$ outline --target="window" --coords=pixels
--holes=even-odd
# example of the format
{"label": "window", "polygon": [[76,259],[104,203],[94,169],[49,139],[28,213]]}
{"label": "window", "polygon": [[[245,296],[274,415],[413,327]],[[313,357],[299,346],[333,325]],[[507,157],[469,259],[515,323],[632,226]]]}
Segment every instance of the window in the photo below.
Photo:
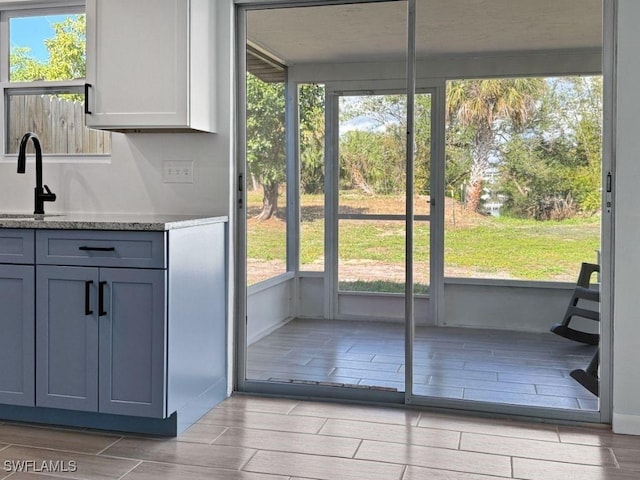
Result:
{"label": "window", "polygon": [[318,84],[301,84],[298,89],[299,107],[299,132],[300,180],[300,270],[321,272],[325,270],[324,260],[325,211],[324,207],[325,143],[325,109],[324,105],[325,91],[324,85]]}
{"label": "window", "polygon": [[601,221],[602,107],[602,76],[546,77],[454,80],[447,83],[447,88],[445,240],[445,273],[447,277],[565,282],[575,282],[582,262],[598,263]]}
{"label": "window", "polygon": [[111,133],[86,128],[84,120],[84,94],[86,55],[86,23],[83,9],[79,7],[63,8],[32,10],[10,10],[2,13],[2,23],[0,80],[2,85],[4,154],[17,154],[20,139],[26,131],[33,131],[39,136],[45,155],[67,156],[111,154]]}
{"label": "window", "polygon": [[247,205],[247,281],[249,286],[287,272],[286,158],[285,113],[285,83],[280,81],[266,82],[248,71],[247,78]]}

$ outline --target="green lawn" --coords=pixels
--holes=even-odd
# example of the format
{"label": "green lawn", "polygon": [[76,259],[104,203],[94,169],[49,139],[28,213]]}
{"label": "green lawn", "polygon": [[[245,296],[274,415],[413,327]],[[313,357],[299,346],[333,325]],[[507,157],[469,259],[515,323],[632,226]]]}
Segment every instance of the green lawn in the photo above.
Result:
{"label": "green lawn", "polygon": [[468,228],[448,229],[445,234],[445,265],[451,269],[467,269],[486,273],[489,277],[498,273],[511,278],[534,280],[554,280],[575,281],[581,261],[595,262],[600,245],[600,217],[591,218],[567,220],[559,222],[551,221],[543,222],[532,220],[501,218],[490,218],[485,224]]}
{"label": "green lawn", "polygon": [[[600,216],[567,220],[559,222],[487,217],[476,215],[465,220],[458,211],[454,226],[449,214],[445,220],[445,276],[560,281],[575,281],[581,261],[595,262],[600,244]],[[339,229],[341,265],[358,264],[380,269],[402,269],[404,262],[404,222],[381,222],[342,220]],[[248,258],[260,261],[277,261],[284,263],[285,256],[284,223],[280,217],[263,222],[252,219],[248,222]],[[320,196],[304,196],[303,201],[303,217],[301,239],[301,267],[314,264],[313,270],[321,269],[324,239],[324,222],[321,209],[322,202]],[[429,265],[429,232],[427,223],[416,223],[414,262]],[[366,199],[356,198],[354,203],[360,211],[368,211]],[[396,213],[399,203],[387,198],[386,203]],[[376,212],[381,213],[382,203],[378,197],[374,202]],[[359,278],[360,282],[380,281],[380,278]],[[254,210],[259,211],[259,195]]]}

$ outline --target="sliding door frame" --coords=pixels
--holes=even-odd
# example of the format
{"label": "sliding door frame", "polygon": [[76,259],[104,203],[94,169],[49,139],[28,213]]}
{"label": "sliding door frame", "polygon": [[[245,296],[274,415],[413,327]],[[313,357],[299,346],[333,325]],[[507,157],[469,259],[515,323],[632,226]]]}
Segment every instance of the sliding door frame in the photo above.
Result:
{"label": "sliding door frame", "polygon": [[[243,202],[246,179],[246,114],[244,102],[246,91],[243,80],[246,74],[246,61],[244,54],[246,43],[246,14],[248,10],[290,7],[338,5],[354,3],[376,3],[390,0],[339,0],[305,1],[276,0],[272,1],[234,0],[237,5],[236,30],[236,79],[237,160],[231,184],[236,194],[236,204],[232,206],[236,238],[234,312],[236,331],[235,379],[234,390],[262,394],[285,395],[395,404],[406,404],[446,410],[471,410],[493,416],[524,417],[572,422],[594,422],[609,423],[611,419],[612,366],[613,272],[613,216],[610,212],[602,217],[602,257],[604,269],[602,273],[601,336],[601,382],[600,411],[588,412],[418,396],[412,393],[412,371],[414,331],[413,282],[413,268],[412,255],[407,255],[407,274],[405,320],[405,353],[406,359],[405,392],[393,392],[364,389],[339,388],[320,385],[288,384],[246,379],[247,328],[246,289],[246,219]],[[430,256],[431,280],[430,302],[435,325],[444,325],[444,153],[445,83],[443,79],[432,95],[432,114],[436,120],[432,125],[432,158],[437,160],[432,166],[432,179],[431,230],[441,232],[431,236]],[[615,38],[616,34],[615,21],[617,1],[604,3],[604,31],[603,68],[604,84],[603,107],[603,180],[607,172],[615,173],[615,73],[616,69]],[[408,39],[409,59],[407,85],[408,102],[413,103],[416,85],[415,70],[415,16],[416,0],[391,0],[405,2],[408,6]],[[337,136],[337,123],[328,121],[337,115],[338,97],[328,95],[326,106],[327,127],[333,129],[327,133]],[[407,252],[413,252],[413,238],[409,233],[413,231],[413,187],[407,199]],[[413,164],[412,147],[413,108],[408,111],[408,165]],[[324,309],[331,317],[336,310],[336,298],[324,298]],[[325,215],[329,218],[337,217],[337,205],[328,206]],[[325,227],[325,241],[337,248],[335,239],[328,238],[334,234]],[[328,191],[337,199],[337,185],[327,185]],[[337,254],[326,255],[325,262],[337,262]],[[336,177],[331,166],[327,165],[326,175],[330,178]],[[337,272],[337,264],[331,263],[324,271]],[[327,158],[337,154],[327,147]],[[298,88],[294,82],[287,89]],[[334,278],[333,292],[337,291]],[[287,234],[290,240],[296,235]],[[288,204],[297,209],[299,205]]]}

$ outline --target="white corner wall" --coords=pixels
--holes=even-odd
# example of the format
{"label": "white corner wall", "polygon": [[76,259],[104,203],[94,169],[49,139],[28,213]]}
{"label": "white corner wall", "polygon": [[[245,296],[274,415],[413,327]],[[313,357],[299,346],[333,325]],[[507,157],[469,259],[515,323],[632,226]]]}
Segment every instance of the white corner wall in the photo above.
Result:
{"label": "white corner wall", "polygon": [[640,112],[640,63],[637,56],[640,51],[640,3],[636,0],[619,0],[617,19],[617,74],[616,125],[615,226],[614,294],[613,343],[613,429],[615,433],[640,434],[640,305],[638,301],[640,289],[640,200],[638,196],[638,185],[640,181],[640,136],[638,132],[638,116]]}

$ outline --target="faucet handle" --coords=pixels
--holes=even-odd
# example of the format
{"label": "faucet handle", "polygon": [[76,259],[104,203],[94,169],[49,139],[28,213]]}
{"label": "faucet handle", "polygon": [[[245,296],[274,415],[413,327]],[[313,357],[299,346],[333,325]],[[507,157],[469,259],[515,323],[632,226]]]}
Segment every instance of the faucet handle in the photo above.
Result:
{"label": "faucet handle", "polygon": [[42,197],[43,201],[50,201],[52,202],[56,200],[56,194],[51,192],[51,191],[48,186],[46,183],[43,187],[47,194],[43,194]]}

